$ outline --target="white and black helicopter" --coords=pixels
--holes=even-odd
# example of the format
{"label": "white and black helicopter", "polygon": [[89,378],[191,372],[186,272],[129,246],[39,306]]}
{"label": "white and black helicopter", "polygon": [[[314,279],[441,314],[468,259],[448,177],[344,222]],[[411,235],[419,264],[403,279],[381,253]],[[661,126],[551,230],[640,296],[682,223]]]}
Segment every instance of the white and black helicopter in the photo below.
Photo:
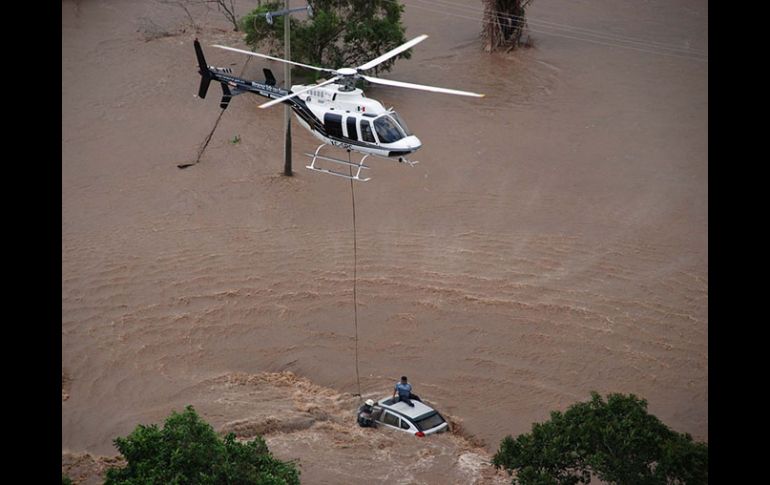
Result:
{"label": "white and black helicopter", "polygon": [[[332,78],[313,85],[293,85],[289,91],[276,87],[276,80],[269,68],[263,68],[266,80],[260,83],[232,76],[230,68],[220,68],[207,65],[199,42],[196,38],[194,43],[201,79],[198,96],[205,98],[211,80],[219,82],[224,93],[219,107],[226,108],[233,96],[248,92],[272,99],[258,107],[267,108],[280,103],[289,103],[299,123],[323,142],[313,154],[305,153],[313,160],[306,168],[316,171],[364,182],[371,178],[360,178],[362,169],[370,169],[363,162],[370,156],[396,159],[400,162],[415,165],[406,157],[421,148],[422,143],[409,129],[401,117],[394,111],[385,109],[380,102],[366,97],[361,89],[355,87],[356,80],[363,79],[371,83],[442,93],[478,97],[485,95],[469,92],[409,83],[373,77],[363,73],[426,39],[428,35],[421,35],[366,63],[354,68],[326,69],[249,51],[218,45],[213,47],[282,62],[331,74]],[[358,163],[319,155],[320,151],[326,144],[364,155]],[[317,167],[316,163],[319,159],[350,166],[356,169],[355,173],[348,174]]]}

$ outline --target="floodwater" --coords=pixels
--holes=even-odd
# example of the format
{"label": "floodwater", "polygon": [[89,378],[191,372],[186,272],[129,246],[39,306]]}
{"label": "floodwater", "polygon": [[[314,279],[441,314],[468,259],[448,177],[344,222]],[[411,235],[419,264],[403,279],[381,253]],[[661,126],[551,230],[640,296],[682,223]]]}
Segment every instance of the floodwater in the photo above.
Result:
{"label": "floodwater", "polygon": [[[356,238],[354,246],[351,183],[306,170],[303,153],[318,146],[310,134],[293,124],[294,178],[279,175],[283,169],[282,109],[258,110],[262,97],[234,97],[199,164],[181,171],[177,164],[191,161],[219,115],[219,89],[213,85],[204,101],[196,97],[199,79],[192,43],[197,35],[209,62],[261,80],[261,67],[271,67],[281,82],[281,66],[208,47],[212,44],[244,45],[217,12],[191,11],[201,27],[196,35],[181,9],[151,1],[62,1],[62,452],[115,456],[112,439],[191,404],[220,432],[264,433],[276,456],[300,461],[304,483],[500,483],[487,463],[504,435],[526,433],[552,411],[589,398],[590,391],[635,393],[671,428],[708,441],[708,150],[707,1],[645,1],[534,2],[528,11],[534,48],[494,55],[482,52],[479,7],[456,0],[405,1],[406,38],[430,35],[383,77],[485,93],[483,100],[383,87],[367,89],[367,95],[396,108],[423,143],[415,166],[370,159],[372,181],[354,184]],[[365,397],[382,397],[406,374],[417,392],[456,422],[459,433],[418,439],[387,430],[359,430],[352,421],[359,390]],[[354,247],[356,261],[357,328],[353,317]]]}

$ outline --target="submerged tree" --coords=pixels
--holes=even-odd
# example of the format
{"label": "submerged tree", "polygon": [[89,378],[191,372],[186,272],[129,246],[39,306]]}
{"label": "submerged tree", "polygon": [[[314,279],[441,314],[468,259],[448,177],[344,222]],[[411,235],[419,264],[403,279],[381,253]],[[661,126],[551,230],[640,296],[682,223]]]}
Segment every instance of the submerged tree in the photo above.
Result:
{"label": "submerged tree", "polygon": [[525,9],[534,0],[484,0],[484,24],[482,36],[485,42],[485,49],[489,52],[504,49],[509,51],[522,44],[521,40],[527,24]]}
{"label": "submerged tree", "polygon": [[551,412],[551,421],[533,424],[532,433],[520,435],[515,440],[510,436],[505,437],[493,459],[494,466],[517,472],[512,483],[523,485],[574,485],[580,483],[590,483],[592,475],[610,484],[668,485],[706,485],[708,481],[708,444],[693,441],[690,435],[677,433],[669,428],[656,417],[647,412],[647,402],[632,395],[610,394],[606,402],[596,393],[592,393],[591,401],[574,404],[564,412]]}
{"label": "submerged tree", "polygon": [[[405,31],[400,19],[404,8],[400,2],[392,0],[316,0],[310,2],[314,16],[305,20],[292,16],[290,20],[292,60],[307,64],[335,69],[360,65],[381,55],[406,42]],[[246,35],[245,42],[254,48],[263,42],[275,56],[282,56],[283,20],[268,23],[265,18],[266,11],[282,9],[283,2],[273,1],[264,4],[241,19],[241,26]],[[390,70],[398,58],[410,58],[410,51],[406,51],[375,67],[375,77],[378,72]]]}

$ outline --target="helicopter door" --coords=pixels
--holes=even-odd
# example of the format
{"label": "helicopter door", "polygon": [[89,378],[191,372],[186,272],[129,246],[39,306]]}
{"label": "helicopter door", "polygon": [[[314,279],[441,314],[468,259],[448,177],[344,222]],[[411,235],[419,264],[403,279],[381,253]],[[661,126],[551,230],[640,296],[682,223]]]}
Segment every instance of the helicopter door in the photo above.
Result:
{"label": "helicopter door", "polygon": [[324,116],[324,124],[327,134],[327,135],[335,137],[341,138],[343,137],[342,126],[342,117],[343,116],[331,113],[326,113]]}
{"label": "helicopter door", "polygon": [[361,136],[362,140],[368,142],[372,143],[376,143],[371,127],[369,120],[365,119],[361,119],[360,122]]}
{"label": "helicopter door", "polygon": [[356,125],[356,118],[353,116],[348,116],[346,120],[347,128],[347,132],[348,138],[354,140],[358,140]]}

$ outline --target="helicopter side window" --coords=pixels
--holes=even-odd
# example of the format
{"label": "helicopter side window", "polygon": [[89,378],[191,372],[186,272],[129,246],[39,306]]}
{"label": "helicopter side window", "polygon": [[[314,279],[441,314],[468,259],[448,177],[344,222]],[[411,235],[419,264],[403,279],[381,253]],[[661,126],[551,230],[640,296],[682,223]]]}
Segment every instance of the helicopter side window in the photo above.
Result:
{"label": "helicopter side window", "polygon": [[324,116],[324,125],[329,136],[339,137],[343,137],[342,128],[342,116],[336,114],[326,113]]}
{"label": "helicopter side window", "polygon": [[376,143],[373,133],[372,134],[371,126],[368,120],[361,119],[360,124],[361,134],[362,140],[367,142]]}
{"label": "helicopter side window", "polygon": [[358,140],[356,128],[356,118],[352,116],[348,116],[346,121],[347,127],[348,138],[354,140]]}
{"label": "helicopter side window", "polygon": [[401,130],[393,119],[386,115],[384,115],[374,120],[374,126],[381,143],[393,143],[405,137],[405,135]]}

